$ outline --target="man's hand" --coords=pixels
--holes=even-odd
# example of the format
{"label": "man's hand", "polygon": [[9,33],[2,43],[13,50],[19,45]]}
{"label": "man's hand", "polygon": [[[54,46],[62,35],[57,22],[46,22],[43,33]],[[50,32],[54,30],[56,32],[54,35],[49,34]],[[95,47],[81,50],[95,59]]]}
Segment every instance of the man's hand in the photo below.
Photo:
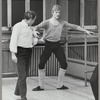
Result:
{"label": "man's hand", "polygon": [[89,35],[92,36],[90,35],[95,33],[94,32],[86,30],[85,32]]}
{"label": "man's hand", "polygon": [[17,58],[15,54],[16,53],[12,53],[12,61],[13,59],[14,63],[17,63]]}
{"label": "man's hand", "polygon": [[37,31],[33,31],[34,38],[35,37],[39,39],[41,37],[39,35],[41,34]]}
{"label": "man's hand", "polygon": [[32,44],[33,46],[37,44],[38,42],[38,38],[35,38],[35,36],[32,40]]}

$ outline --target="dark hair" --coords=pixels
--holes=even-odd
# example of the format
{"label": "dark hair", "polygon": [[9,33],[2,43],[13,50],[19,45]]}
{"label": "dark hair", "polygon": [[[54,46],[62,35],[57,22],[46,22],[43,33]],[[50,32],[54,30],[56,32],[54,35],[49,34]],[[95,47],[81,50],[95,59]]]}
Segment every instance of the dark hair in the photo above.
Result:
{"label": "dark hair", "polygon": [[28,11],[24,13],[24,18],[27,20],[36,18],[37,14],[33,11]]}

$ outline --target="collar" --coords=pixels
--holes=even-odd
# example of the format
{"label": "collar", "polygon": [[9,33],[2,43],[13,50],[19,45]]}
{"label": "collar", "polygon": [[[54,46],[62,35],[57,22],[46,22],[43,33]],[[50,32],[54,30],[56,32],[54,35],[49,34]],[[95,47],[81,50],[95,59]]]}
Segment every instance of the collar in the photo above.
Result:
{"label": "collar", "polygon": [[26,20],[22,20],[23,25],[28,26],[28,24],[24,21]]}

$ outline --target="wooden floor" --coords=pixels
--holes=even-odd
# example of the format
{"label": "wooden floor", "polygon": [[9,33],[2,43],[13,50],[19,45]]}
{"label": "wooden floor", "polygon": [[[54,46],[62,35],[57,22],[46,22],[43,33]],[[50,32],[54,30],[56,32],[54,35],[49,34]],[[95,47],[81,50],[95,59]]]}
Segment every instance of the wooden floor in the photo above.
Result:
{"label": "wooden floor", "polygon": [[[94,97],[89,83],[88,82],[88,87],[85,87],[84,85],[84,81],[82,80],[77,79],[67,76],[69,77],[65,77],[65,79],[64,84],[69,87],[69,90],[56,90],[57,77],[49,76],[50,77],[46,77],[45,82],[45,91],[32,91],[32,88],[36,87],[38,83],[38,77],[31,77],[27,78],[27,88],[28,86],[27,96],[28,100],[94,100]],[[20,100],[20,97],[18,97],[13,94],[17,78],[3,78],[2,81],[2,100]]]}

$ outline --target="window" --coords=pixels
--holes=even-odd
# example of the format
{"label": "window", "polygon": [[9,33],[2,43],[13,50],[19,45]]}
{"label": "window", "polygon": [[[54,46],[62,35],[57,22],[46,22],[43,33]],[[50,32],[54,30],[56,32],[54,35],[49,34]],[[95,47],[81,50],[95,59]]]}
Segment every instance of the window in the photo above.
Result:
{"label": "window", "polygon": [[37,14],[37,18],[34,24],[36,25],[43,21],[43,0],[30,0],[30,10],[32,10],[36,12]]}
{"label": "window", "polygon": [[85,25],[96,25],[97,23],[97,0],[85,0]]}
{"label": "window", "polygon": [[2,0],[2,17],[3,15],[2,20],[2,26],[7,26],[7,0]]}
{"label": "window", "polygon": [[96,29],[97,27],[97,0],[68,0],[68,22],[79,25],[87,29]]}
{"label": "window", "polygon": [[12,26],[23,19],[24,18],[25,6],[25,0],[12,0]]}
{"label": "window", "polygon": [[80,25],[80,0],[69,0],[68,3],[68,22],[74,24]]}
{"label": "window", "polygon": [[46,1],[44,0],[2,0],[2,17],[3,15],[2,20],[2,24],[3,28],[4,26],[8,27],[12,27],[13,25],[20,21],[24,18],[24,15],[25,11],[29,10],[33,10],[37,13],[37,17],[38,17],[36,20],[35,25],[40,23],[43,19],[43,4],[45,3],[42,3]]}
{"label": "window", "polygon": [[[2,0],[2,26],[12,27],[13,25],[22,20],[24,12],[28,10],[35,10],[33,11],[37,12],[37,18],[35,23],[34,24],[34,25],[39,24],[42,20],[47,19],[51,17],[51,8],[55,3],[60,4],[61,4],[61,5],[63,9],[62,17],[66,20],[68,19],[68,22],[79,25],[88,29],[89,28],[96,28],[97,24],[97,0],[47,0],[49,1],[45,0]],[[49,2],[49,6],[48,4]]]}

